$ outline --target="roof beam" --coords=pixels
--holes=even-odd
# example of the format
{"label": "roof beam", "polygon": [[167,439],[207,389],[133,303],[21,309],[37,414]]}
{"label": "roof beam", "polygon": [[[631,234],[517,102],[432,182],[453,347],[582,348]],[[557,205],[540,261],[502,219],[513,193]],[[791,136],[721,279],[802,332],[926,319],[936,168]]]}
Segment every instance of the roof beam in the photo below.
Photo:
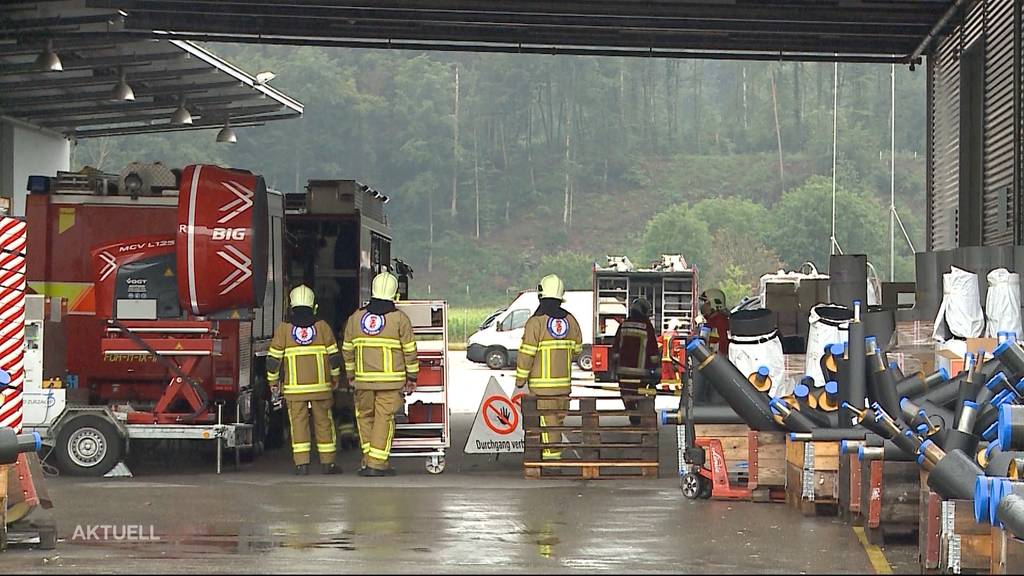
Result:
{"label": "roof beam", "polygon": [[[86,126],[115,125],[142,122],[151,122],[168,119],[172,115],[168,111],[171,107],[159,112],[151,112],[136,114],[116,114],[106,112],[100,115],[95,114],[63,115],[55,119],[38,121],[34,124],[49,128],[74,128]],[[227,103],[226,106],[220,107],[207,106],[200,109],[191,108],[190,112],[193,118],[193,123],[206,119],[215,119],[222,124],[225,117],[238,118],[249,118],[261,115],[279,112],[286,107],[277,104],[238,108],[230,108],[231,103]]]}
{"label": "roof beam", "polygon": [[[0,94],[24,93],[58,89],[79,88],[116,83],[120,77],[114,73],[104,74],[102,69],[92,71],[92,76],[67,77],[50,75],[35,76],[26,74],[26,78],[32,77],[32,83],[24,79],[16,81],[0,82]],[[128,82],[152,82],[187,77],[191,79],[200,79],[204,76],[216,73],[216,69],[205,67],[192,67],[188,68],[130,72],[126,75]]]}
{"label": "roof beam", "polygon": [[[116,113],[127,114],[139,111],[158,109],[168,109],[177,105],[177,99],[167,99],[169,100],[148,102],[142,101],[115,103],[97,103],[92,106],[48,109],[32,108],[16,110],[14,116],[31,119],[50,118],[57,116],[95,113],[99,114],[112,112]],[[223,95],[187,99],[187,106],[200,106],[206,104],[218,104],[261,98],[260,93],[249,92],[241,94]],[[0,113],[11,114],[8,110],[0,108]]]}

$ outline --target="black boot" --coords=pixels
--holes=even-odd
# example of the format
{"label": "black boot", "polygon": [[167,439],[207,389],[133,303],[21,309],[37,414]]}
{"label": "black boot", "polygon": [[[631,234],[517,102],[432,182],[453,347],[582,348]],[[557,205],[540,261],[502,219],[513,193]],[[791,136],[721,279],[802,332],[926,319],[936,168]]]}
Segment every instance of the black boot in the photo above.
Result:
{"label": "black boot", "polygon": [[365,467],[359,471],[358,475],[362,477],[382,477],[387,475],[386,471],[368,467]]}
{"label": "black boot", "polygon": [[321,470],[322,474],[328,475],[335,474],[342,474],[342,469],[333,463],[327,464],[321,464]]}
{"label": "black boot", "polygon": [[300,465],[296,465],[294,472],[295,475],[304,476],[308,475],[308,464],[302,464]]}

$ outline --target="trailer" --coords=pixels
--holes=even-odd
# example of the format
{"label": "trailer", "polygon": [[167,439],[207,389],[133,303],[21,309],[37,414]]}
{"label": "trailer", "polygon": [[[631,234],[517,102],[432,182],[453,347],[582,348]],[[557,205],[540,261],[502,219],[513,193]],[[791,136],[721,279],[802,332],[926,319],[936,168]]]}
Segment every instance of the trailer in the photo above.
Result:
{"label": "trailer", "polygon": [[134,440],[191,440],[216,442],[218,473],[223,449],[234,449],[236,461],[246,452],[254,456],[281,439],[282,411],[270,396],[262,364],[275,326],[281,320],[284,301],[282,279],[283,194],[267,189],[260,175],[199,164],[175,171],[157,164],[130,166],[119,175],[98,173],[58,173],[57,177],[33,176],[27,201],[29,289],[42,298],[29,316],[42,353],[40,377],[25,384],[26,428],[40,432],[62,469],[73,475],[104,475],[122,460]]}
{"label": "trailer", "polygon": [[659,335],[659,345],[663,353],[662,382],[678,381],[678,372],[674,369],[671,358],[682,361],[685,350],[685,336],[693,331],[698,312],[697,269],[688,265],[681,255],[663,255],[660,263],[646,268],[637,268],[627,257],[609,256],[605,267],[595,266],[593,270],[593,314],[594,322],[593,373],[596,381],[611,382],[618,380],[611,350],[615,333],[628,314],[628,307],[635,298],[644,297],[651,303],[653,311],[651,320]]}

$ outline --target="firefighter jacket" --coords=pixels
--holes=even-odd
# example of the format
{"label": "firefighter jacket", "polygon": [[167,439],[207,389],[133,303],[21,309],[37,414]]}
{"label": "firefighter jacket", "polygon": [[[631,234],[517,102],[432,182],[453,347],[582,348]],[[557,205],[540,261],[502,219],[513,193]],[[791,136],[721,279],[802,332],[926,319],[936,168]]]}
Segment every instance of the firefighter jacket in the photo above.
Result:
{"label": "firefighter jacket", "polygon": [[357,310],[347,321],[344,332],[342,349],[346,371],[351,380],[354,374],[355,388],[363,390],[397,390],[402,388],[407,380],[415,381],[419,371],[419,365],[411,321],[405,313],[394,308],[375,309],[372,304],[368,307]]}
{"label": "firefighter jacket", "polygon": [[332,398],[332,380],[339,377],[342,361],[332,329],[325,321],[319,320],[311,325],[304,326],[283,322],[277,326],[269,349],[266,363],[268,381],[272,386],[281,379],[281,369],[284,368],[284,382],[281,390],[287,400],[320,400]]}
{"label": "firefighter jacket", "polygon": [[582,332],[576,319],[569,313],[560,309],[552,315],[540,312],[529,318],[524,328],[524,336],[519,348],[516,376],[517,385],[529,384],[531,392],[540,395],[563,394],[567,393],[571,383],[571,366],[574,357],[582,352]]}
{"label": "firefighter jacket", "polygon": [[730,319],[728,315],[720,311],[715,311],[710,314],[706,320],[706,324],[710,330],[709,340],[708,344],[713,350],[716,346],[719,354],[728,355]]}
{"label": "firefighter jacket", "polygon": [[613,350],[618,355],[618,366],[617,373],[621,380],[634,382],[644,380],[650,380],[652,371],[660,369],[661,359],[654,327],[647,318],[630,316],[627,320],[620,325],[614,337]]}

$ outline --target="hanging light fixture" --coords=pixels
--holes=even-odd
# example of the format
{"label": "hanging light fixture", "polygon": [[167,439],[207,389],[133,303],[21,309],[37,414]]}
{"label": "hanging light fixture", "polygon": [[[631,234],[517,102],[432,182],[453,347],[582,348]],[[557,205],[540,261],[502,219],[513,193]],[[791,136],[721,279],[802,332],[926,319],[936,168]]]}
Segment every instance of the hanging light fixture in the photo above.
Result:
{"label": "hanging light fixture", "polygon": [[226,117],[224,127],[217,133],[216,142],[221,143],[237,143],[237,136],[234,130],[230,126],[230,119]]}
{"label": "hanging light fixture", "polygon": [[37,58],[35,64],[36,68],[43,71],[63,71],[62,63],[58,55],[53,51],[52,40],[47,40],[45,49]]}
{"label": "hanging light fixture", "polygon": [[114,87],[111,97],[112,100],[119,101],[135,101],[135,93],[126,80],[125,74],[122,70],[118,84]]}
{"label": "hanging light fixture", "polygon": [[177,125],[189,125],[193,124],[192,116],[184,104],[184,98],[179,100],[179,105],[171,117],[171,123]]}

